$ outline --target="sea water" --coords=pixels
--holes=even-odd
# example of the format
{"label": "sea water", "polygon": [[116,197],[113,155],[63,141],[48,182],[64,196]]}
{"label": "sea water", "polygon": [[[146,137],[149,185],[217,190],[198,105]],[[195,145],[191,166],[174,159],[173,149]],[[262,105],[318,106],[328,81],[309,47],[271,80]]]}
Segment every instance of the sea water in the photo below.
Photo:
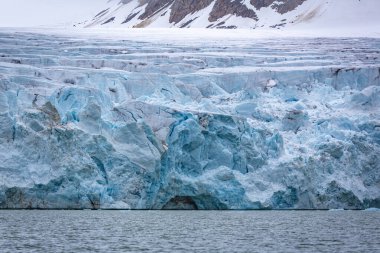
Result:
{"label": "sea water", "polygon": [[0,251],[4,253],[9,252],[380,252],[380,212],[352,211],[337,211],[333,212],[323,211],[103,211],[81,210],[75,211],[61,210],[2,210],[0,214]]}

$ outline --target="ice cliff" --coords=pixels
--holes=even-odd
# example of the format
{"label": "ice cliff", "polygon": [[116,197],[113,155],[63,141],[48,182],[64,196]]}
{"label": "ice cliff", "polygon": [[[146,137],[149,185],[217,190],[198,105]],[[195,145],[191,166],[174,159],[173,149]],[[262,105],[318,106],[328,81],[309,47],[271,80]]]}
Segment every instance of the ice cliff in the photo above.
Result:
{"label": "ice cliff", "polygon": [[380,39],[309,39],[245,40],[222,43],[215,41],[200,44],[139,42],[135,40],[92,40],[26,33],[0,33],[0,208],[115,208],[148,209],[284,209],[288,208],[303,209],[337,208],[356,209],[380,206]]}

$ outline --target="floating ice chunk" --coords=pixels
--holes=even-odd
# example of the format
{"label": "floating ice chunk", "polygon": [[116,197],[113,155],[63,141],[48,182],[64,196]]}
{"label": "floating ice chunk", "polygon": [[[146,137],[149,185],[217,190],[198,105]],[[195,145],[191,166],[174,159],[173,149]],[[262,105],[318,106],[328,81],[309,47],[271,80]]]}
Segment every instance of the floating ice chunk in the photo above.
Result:
{"label": "floating ice chunk", "polygon": [[266,85],[267,88],[272,88],[276,86],[277,86],[277,81],[272,79],[268,80],[268,81]]}
{"label": "floating ice chunk", "polygon": [[380,208],[368,208],[362,211],[375,212],[380,212]]}

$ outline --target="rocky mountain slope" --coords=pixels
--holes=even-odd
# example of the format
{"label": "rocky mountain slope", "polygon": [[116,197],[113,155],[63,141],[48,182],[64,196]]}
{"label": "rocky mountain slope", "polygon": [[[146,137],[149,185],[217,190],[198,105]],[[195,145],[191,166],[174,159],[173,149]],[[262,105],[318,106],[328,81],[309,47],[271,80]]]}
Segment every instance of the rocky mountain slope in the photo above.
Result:
{"label": "rocky mountain slope", "polygon": [[79,25],[89,27],[133,27],[137,28],[148,27],[174,27],[187,28],[191,27],[202,28],[280,28],[296,26],[305,23],[312,23],[316,20],[330,19],[332,17],[337,20],[342,19],[348,26],[358,22],[363,18],[370,24],[380,20],[375,12],[380,6],[380,2],[373,0],[327,0],[323,1],[319,0],[200,0],[198,1],[190,0],[112,0],[108,3],[108,7],[98,13],[93,19]]}
{"label": "rocky mountain slope", "polygon": [[374,0],[248,0],[132,0],[69,0],[65,1],[57,0],[46,1],[36,0],[2,0],[0,11],[0,27],[36,27],[40,26],[54,28],[108,28],[103,30],[115,28],[201,28],[245,28],[257,31],[260,30],[282,32],[285,37],[292,31],[296,31],[301,35],[309,34],[317,36],[362,36],[376,37],[380,36],[380,16],[377,11],[380,7],[380,1]]}

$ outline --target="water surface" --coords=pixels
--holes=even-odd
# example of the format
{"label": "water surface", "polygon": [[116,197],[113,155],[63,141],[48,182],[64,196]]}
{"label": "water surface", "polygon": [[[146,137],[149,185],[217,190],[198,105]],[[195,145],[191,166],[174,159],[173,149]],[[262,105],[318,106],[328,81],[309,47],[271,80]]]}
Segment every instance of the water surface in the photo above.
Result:
{"label": "water surface", "polygon": [[380,212],[350,211],[329,212],[325,211],[89,211],[60,211],[52,210],[42,211],[34,210],[28,211],[2,210],[0,214],[0,252],[153,252],[380,252]]}

